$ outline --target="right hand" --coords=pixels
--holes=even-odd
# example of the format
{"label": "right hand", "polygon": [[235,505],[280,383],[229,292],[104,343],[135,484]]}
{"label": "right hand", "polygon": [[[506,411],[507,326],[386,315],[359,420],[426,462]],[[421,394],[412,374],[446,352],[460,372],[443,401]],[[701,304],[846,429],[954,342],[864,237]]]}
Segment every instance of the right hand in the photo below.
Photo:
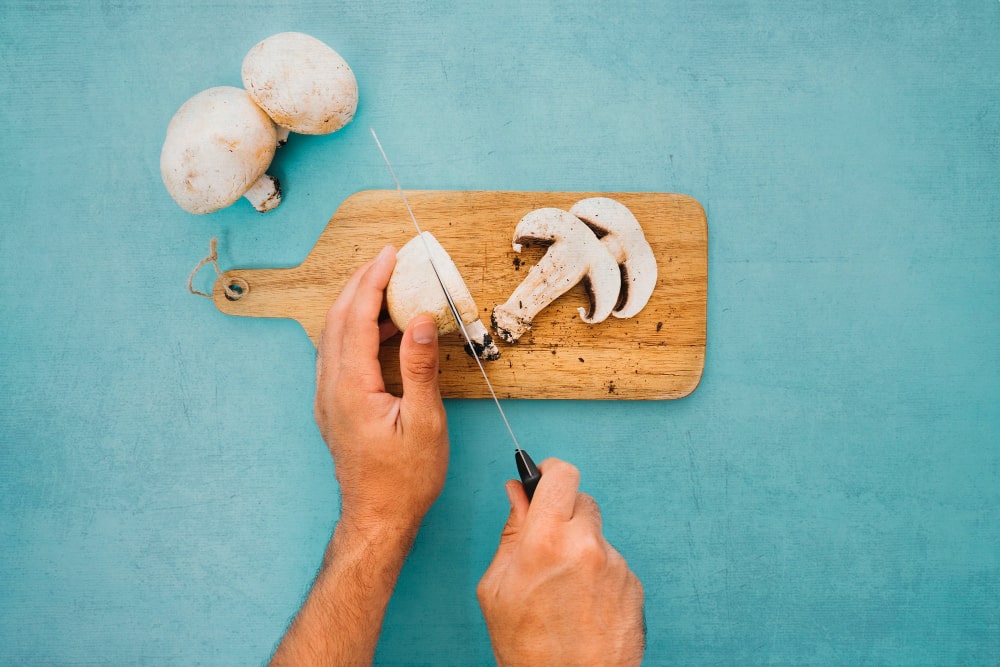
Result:
{"label": "right hand", "polygon": [[591,496],[578,492],[579,472],[573,465],[551,458],[538,467],[544,473],[530,504],[521,484],[511,479],[505,486],[512,506],[495,558],[478,584],[477,593],[491,638],[496,659],[502,667],[518,665],[639,665],[644,654],[645,632],[642,586],[619,552],[603,538],[600,509]]}

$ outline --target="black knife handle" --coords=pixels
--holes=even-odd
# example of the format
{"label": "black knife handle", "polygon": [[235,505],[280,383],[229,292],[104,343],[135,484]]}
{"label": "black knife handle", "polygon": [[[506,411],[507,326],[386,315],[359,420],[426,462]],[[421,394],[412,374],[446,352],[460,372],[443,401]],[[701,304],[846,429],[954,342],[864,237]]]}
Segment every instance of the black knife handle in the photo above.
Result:
{"label": "black knife handle", "polygon": [[518,448],[515,452],[515,460],[519,476],[523,487],[530,503],[538,483],[541,478],[541,474],[534,462],[525,450]]}

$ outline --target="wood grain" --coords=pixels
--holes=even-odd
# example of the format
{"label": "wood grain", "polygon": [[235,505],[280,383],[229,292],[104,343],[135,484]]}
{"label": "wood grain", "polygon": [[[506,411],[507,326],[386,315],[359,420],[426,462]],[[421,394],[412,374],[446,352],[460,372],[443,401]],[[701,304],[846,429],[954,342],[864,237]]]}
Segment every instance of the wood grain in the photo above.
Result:
{"label": "wood grain", "polygon": [[[699,202],[685,195],[660,193],[513,192],[483,191],[406,191],[408,199],[423,230],[432,232],[457,263],[488,327],[491,308],[507,299],[545,249],[531,246],[518,254],[510,248],[514,225],[528,212],[545,206],[567,209],[584,197],[609,196],[626,205],[637,216],[658,259],[658,282],[648,305],[635,317],[587,325],[579,319],[576,309],[587,302],[581,285],[566,293],[536,317],[532,329],[513,346],[498,340],[502,358],[484,365],[500,398],[623,399],[670,399],[683,397],[695,389],[702,374],[705,353],[707,288],[707,222]],[[224,272],[214,284],[213,299],[220,312],[241,316],[290,318],[299,321],[314,344],[318,343],[328,309],[355,268],[389,244],[400,247],[416,234],[398,192],[390,190],[362,191],[344,200],[304,261],[294,268],[237,269]],[[448,398],[483,398],[489,395],[475,362],[463,352],[461,333],[441,338],[441,391]],[[383,344],[380,356],[388,390],[399,393],[398,335]],[[223,286],[227,285],[238,285],[244,292],[238,300],[228,299]]]}

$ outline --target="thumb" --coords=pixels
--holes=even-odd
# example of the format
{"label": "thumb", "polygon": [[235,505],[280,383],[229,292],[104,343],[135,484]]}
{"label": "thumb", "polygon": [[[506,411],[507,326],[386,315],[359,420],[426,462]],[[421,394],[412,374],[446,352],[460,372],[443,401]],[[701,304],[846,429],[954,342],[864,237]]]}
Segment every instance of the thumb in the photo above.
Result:
{"label": "thumb", "polygon": [[498,552],[512,550],[519,539],[525,520],[529,506],[529,501],[522,485],[517,480],[508,480],[504,486],[511,506],[509,516],[501,534]]}
{"label": "thumb", "polygon": [[509,515],[501,533],[500,542],[495,555],[480,583],[480,597],[497,585],[515,555],[529,506],[528,498],[521,484],[515,480],[507,480],[505,487],[511,507]]}
{"label": "thumb", "polygon": [[436,323],[430,315],[422,314],[411,320],[404,333],[400,346],[400,368],[403,392],[406,401],[416,405],[426,405],[439,402],[438,369],[439,361]]}

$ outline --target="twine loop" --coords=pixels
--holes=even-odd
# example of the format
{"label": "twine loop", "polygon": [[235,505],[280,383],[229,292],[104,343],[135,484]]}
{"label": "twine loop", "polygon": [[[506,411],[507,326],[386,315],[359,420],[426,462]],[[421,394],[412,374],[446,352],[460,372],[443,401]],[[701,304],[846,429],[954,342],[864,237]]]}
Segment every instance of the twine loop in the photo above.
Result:
{"label": "twine loop", "polygon": [[[193,284],[194,279],[198,272],[207,264],[212,264],[217,276],[221,276],[222,272],[218,265],[217,238],[213,237],[210,241],[210,251],[209,255],[201,260],[191,272],[188,279],[187,284],[190,293],[207,298],[212,299],[212,295],[203,292],[195,288]],[[232,285],[226,284],[223,287],[227,298],[234,301],[239,299],[243,294],[243,290],[234,289]]]}

